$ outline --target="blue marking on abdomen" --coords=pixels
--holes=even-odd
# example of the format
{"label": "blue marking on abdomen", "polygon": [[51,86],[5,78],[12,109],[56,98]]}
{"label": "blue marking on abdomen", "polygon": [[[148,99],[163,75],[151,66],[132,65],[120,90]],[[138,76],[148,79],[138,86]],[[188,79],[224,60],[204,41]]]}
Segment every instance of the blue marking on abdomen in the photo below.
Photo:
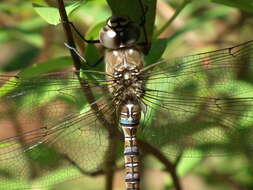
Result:
{"label": "blue marking on abdomen", "polygon": [[134,125],[138,124],[138,121],[131,120],[123,118],[120,118],[120,124],[127,125]]}

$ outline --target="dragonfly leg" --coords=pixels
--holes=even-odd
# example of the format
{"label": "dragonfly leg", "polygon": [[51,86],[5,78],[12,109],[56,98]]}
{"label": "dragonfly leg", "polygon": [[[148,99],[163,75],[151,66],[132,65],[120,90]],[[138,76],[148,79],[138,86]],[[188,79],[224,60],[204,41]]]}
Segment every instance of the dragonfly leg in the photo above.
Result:
{"label": "dragonfly leg", "polygon": [[[103,56],[98,59],[94,64],[89,63],[86,59],[82,56],[81,55],[76,48],[70,46],[69,44],[65,43],[63,44],[72,51],[77,55],[78,55],[81,60],[81,61],[85,63],[91,67],[94,67],[101,63],[101,61],[102,61],[104,57]],[[100,41],[98,40],[88,40],[84,38],[86,37],[83,37],[83,36],[78,30],[72,22],[67,21],[63,21],[64,24],[64,22],[68,22],[69,25],[70,23],[70,25],[82,40],[87,43],[91,43],[95,44],[96,43],[100,43]]]}
{"label": "dragonfly leg", "polygon": [[79,52],[76,48],[73,47],[66,43],[63,44],[72,51],[77,55],[78,55],[78,56],[81,60],[83,62],[92,67],[94,67],[101,63],[104,58],[103,56],[98,59],[94,64],[89,63]]}
{"label": "dragonfly leg", "polygon": [[81,60],[85,63],[88,64],[85,58],[79,53],[77,49],[71,46],[65,42],[64,45],[72,51],[77,55],[78,55]]}
{"label": "dragonfly leg", "polygon": [[102,56],[93,64],[88,64],[89,66],[94,67],[101,63],[104,59],[104,56]]}
{"label": "dragonfly leg", "polygon": [[145,4],[145,8],[141,0],[139,0],[139,3],[141,8],[142,16],[141,15],[139,26],[141,27],[145,26],[146,20],[146,15],[148,11],[148,6],[146,5]]}
{"label": "dragonfly leg", "polygon": [[150,45],[148,41],[148,38],[145,26],[146,20],[146,15],[148,11],[148,6],[144,5],[146,6],[143,5],[142,0],[138,0],[139,2],[142,14],[140,23],[139,24],[140,27],[142,28],[144,37],[144,42],[142,42],[138,43],[138,45],[143,47],[143,50],[142,50],[145,55],[147,55],[150,48]]}
{"label": "dragonfly leg", "polygon": [[81,39],[87,43],[100,43],[100,41],[98,40],[88,40],[84,38],[86,37],[83,37],[83,36],[78,30],[72,22],[66,21],[62,21],[63,23],[66,22],[69,24],[70,24],[70,25]]}

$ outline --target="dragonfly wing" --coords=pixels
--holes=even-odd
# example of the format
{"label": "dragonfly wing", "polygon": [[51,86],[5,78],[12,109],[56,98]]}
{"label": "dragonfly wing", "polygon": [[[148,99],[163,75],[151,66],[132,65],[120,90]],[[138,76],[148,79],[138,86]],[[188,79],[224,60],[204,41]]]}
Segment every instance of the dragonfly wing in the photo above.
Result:
{"label": "dragonfly wing", "polygon": [[[98,112],[105,114],[113,112],[109,95],[103,87],[106,82],[102,79],[97,83],[88,79],[88,84],[90,89],[97,93],[93,103],[97,105],[98,110],[94,111],[84,98],[83,90],[88,90],[86,86],[80,86],[79,80],[75,77],[75,73],[68,73],[53,73],[35,76],[23,77],[13,77],[1,76],[0,101],[1,106],[0,113],[0,126],[6,133],[1,134],[0,143],[0,165],[1,169],[0,176],[0,181],[5,181],[8,186],[7,180],[17,180],[21,181],[34,182],[33,180],[43,176],[42,182],[31,185],[38,187],[55,184],[64,180],[76,177],[82,173],[94,171],[102,166],[108,145],[107,131],[96,116]],[[53,171],[62,171],[61,175],[56,175],[51,178],[49,174]],[[32,188],[29,185],[23,188]],[[12,184],[8,189],[14,188]]]}
{"label": "dragonfly wing", "polygon": [[[144,122],[151,127],[145,127],[142,133],[142,138],[154,145],[159,147],[164,146],[167,154],[176,154],[188,151],[183,155],[192,156],[198,156],[199,154],[212,155],[232,153],[243,150],[242,145],[246,149],[253,150],[251,125],[253,124],[253,88],[251,79],[247,77],[252,75],[253,53],[253,42],[251,41],[234,47],[206,53],[184,57],[173,60],[162,61],[144,69],[142,79],[146,81],[145,93],[143,101],[149,107]],[[242,70],[248,71],[246,75],[241,75]],[[246,144],[241,144],[243,139]]]}

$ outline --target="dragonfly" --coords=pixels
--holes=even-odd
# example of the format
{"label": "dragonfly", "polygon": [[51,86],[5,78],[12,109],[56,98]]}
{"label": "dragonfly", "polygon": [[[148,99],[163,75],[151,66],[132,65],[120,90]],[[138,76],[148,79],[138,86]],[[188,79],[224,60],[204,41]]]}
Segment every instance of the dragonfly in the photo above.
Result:
{"label": "dragonfly", "polygon": [[[37,188],[77,177],[82,173],[91,173],[103,168],[115,148],[111,142],[116,139],[124,150],[125,180],[126,190],[140,190],[140,143],[144,142],[170,156],[182,155],[188,157],[194,157],[203,155],[212,156],[253,151],[252,141],[253,107],[252,69],[253,57],[253,40],[235,46],[214,51],[176,58],[163,60],[144,66],[143,55],[139,49],[137,43],[139,36],[128,31],[140,31],[133,22],[124,17],[111,17],[100,31],[100,43],[108,49],[105,55],[105,72],[90,70],[66,71],[52,72],[41,74],[0,75],[0,122],[1,130],[12,130],[15,135],[3,136],[0,140],[0,183],[3,188],[8,189]],[[87,92],[92,92],[94,101],[87,101]],[[59,175],[52,175],[52,171],[61,171]],[[33,181],[32,185],[25,182]]]}

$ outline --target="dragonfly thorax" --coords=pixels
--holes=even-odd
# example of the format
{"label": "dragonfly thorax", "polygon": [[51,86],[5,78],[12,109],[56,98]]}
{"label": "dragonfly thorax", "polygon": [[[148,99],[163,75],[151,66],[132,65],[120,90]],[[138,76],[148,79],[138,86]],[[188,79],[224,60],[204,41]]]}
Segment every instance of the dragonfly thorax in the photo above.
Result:
{"label": "dragonfly thorax", "polygon": [[143,88],[144,84],[143,84],[142,80],[139,80],[139,74],[140,76],[139,70],[137,67],[133,66],[129,66],[125,67],[123,64],[121,67],[115,69],[113,77],[113,85],[111,86],[111,90],[112,94],[116,101],[116,104],[120,104],[126,100],[131,99],[136,99],[136,100],[142,97],[143,95]]}
{"label": "dragonfly thorax", "polygon": [[131,67],[127,66],[130,64],[126,63],[126,65],[123,65],[123,70],[122,67],[116,69],[118,70],[115,70],[114,75],[114,79],[117,84],[121,84],[121,83],[126,85],[130,85],[132,82],[136,82],[138,80],[139,70],[140,69],[138,69],[134,66],[135,67]]}
{"label": "dragonfly thorax", "polygon": [[121,48],[134,46],[138,40],[140,36],[140,31],[138,27],[128,18],[126,17],[119,16],[117,17],[110,17],[107,21],[106,25],[101,29],[99,36],[100,41],[103,46],[109,49],[116,49]]}

